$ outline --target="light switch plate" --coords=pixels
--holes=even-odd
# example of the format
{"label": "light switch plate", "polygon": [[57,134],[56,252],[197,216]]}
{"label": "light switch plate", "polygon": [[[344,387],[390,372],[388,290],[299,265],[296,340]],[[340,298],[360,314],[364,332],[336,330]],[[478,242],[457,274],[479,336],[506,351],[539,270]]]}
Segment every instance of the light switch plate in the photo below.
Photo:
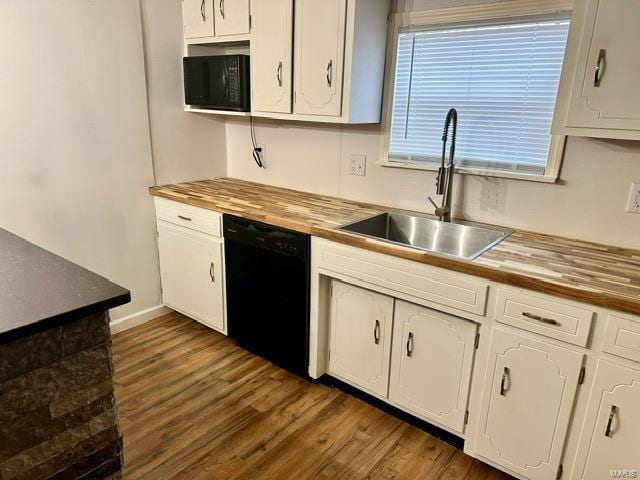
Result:
{"label": "light switch plate", "polygon": [[640,214],[640,183],[632,183],[629,196],[627,207],[627,212],[632,213],[636,213]]}
{"label": "light switch plate", "polygon": [[366,176],[366,155],[360,154],[351,154],[350,157],[350,170],[349,174],[357,176]]}

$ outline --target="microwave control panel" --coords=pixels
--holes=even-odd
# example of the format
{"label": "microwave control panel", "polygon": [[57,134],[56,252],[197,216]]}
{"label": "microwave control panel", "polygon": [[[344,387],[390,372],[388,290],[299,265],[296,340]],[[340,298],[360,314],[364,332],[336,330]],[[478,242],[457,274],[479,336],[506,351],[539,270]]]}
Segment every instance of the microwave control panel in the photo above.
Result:
{"label": "microwave control panel", "polygon": [[232,104],[240,104],[239,77],[239,68],[238,64],[234,62],[228,65],[229,83],[229,99]]}

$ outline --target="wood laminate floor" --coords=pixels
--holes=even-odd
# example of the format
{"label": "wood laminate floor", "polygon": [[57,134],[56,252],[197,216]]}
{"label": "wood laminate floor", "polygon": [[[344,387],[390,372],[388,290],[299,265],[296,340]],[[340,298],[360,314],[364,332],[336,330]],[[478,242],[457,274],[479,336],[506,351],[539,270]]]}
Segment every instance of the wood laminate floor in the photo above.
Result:
{"label": "wood laminate floor", "polygon": [[124,440],[125,473],[127,479],[329,479],[360,478],[383,479],[500,479],[509,477],[465,455],[461,451],[402,421],[334,388],[305,381],[238,347],[230,340],[179,314],[170,314],[114,336],[113,343],[117,401]]}

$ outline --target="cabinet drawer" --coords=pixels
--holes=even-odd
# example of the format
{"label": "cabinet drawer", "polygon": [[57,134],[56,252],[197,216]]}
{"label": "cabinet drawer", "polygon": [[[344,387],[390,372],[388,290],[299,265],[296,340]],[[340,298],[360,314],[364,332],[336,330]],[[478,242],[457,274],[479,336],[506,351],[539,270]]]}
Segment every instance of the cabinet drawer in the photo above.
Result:
{"label": "cabinet drawer", "polygon": [[498,292],[496,314],[497,321],[535,333],[584,347],[587,345],[592,323],[594,312],[573,306],[548,296],[535,295],[512,289],[500,288]]}
{"label": "cabinet drawer", "polygon": [[603,351],[621,357],[638,362],[640,362],[640,318],[632,319],[625,317],[613,315],[609,315],[606,328],[603,346]]}
{"label": "cabinet drawer", "polygon": [[161,198],[156,197],[155,201],[157,218],[161,220],[218,237],[222,236],[221,226],[222,220],[222,214],[205,209]]}

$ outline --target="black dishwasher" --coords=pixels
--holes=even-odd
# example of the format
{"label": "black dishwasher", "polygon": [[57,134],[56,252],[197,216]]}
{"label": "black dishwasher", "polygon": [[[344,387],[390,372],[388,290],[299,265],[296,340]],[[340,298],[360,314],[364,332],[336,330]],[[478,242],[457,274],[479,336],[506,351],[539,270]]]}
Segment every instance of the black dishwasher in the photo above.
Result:
{"label": "black dishwasher", "polygon": [[308,235],[225,214],[223,218],[225,251],[228,334],[237,340],[238,345],[265,358],[286,369],[302,376],[308,377],[310,239]]}

